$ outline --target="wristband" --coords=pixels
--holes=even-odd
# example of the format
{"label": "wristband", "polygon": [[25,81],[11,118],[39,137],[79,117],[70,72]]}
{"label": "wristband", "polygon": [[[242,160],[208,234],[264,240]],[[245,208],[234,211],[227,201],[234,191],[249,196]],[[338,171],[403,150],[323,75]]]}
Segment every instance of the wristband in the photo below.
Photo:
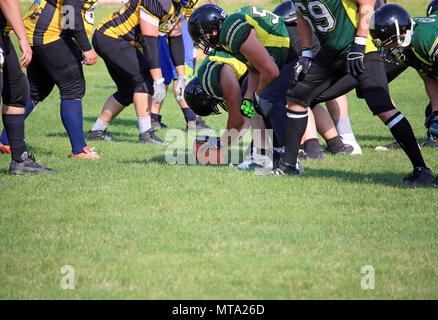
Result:
{"label": "wristband", "polygon": [[165,79],[163,77],[161,78],[160,78],[156,80],[154,80],[155,85],[156,84],[160,84],[164,83]]}
{"label": "wristband", "polygon": [[313,54],[311,49],[307,48],[303,48],[301,51],[301,56],[306,57],[311,59],[313,58]]}
{"label": "wristband", "polygon": [[354,39],[354,43],[359,45],[366,46],[367,40],[367,38],[365,37],[360,36],[356,36]]}

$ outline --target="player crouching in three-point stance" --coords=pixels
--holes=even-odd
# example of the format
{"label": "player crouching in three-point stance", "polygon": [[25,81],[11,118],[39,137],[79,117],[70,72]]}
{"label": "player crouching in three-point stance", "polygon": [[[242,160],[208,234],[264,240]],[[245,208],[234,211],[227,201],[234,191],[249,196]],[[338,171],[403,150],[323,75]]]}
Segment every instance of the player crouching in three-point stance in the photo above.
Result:
{"label": "player crouching in three-point stance", "polygon": [[[423,17],[411,18],[407,11],[400,6],[391,4],[382,7],[376,11],[371,20],[370,25],[370,32],[374,42],[379,48],[391,54],[403,65],[412,67],[417,71],[424,82],[426,91],[430,100],[430,104],[426,110],[426,118],[425,125],[427,129],[427,141],[420,146],[438,147],[438,34],[438,18],[434,17]],[[436,0],[431,2],[428,8],[428,15],[433,15],[434,10],[438,9],[438,1]],[[399,143],[392,143],[393,148],[398,147]]]}
{"label": "player crouching in three-point stance", "polygon": [[[292,174],[296,173],[295,165],[297,160],[298,146],[305,128],[307,120],[307,108],[320,93],[329,87],[338,79],[348,73],[357,78],[359,89],[362,93],[371,111],[376,115],[387,125],[394,137],[402,146],[414,168],[413,172],[403,180],[404,184],[428,187],[437,186],[438,182],[431,170],[427,168],[409,122],[394,106],[390,98],[387,80],[382,58],[378,53],[369,36],[369,20],[373,12],[375,0],[323,0],[319,1],[293,0],[297,9],[298,23],[302,47],[302,52],[295,68],[294,80],[298,83],[288,91],[287,101],[288,115],[286,127],[287,136],[285,158],[279,161],[280,167],[279,172]],[[313,31],[320,40],[321,48],[319,54],[313,57],[310,49]]]}
{"label": "player crouching in three-point stance", "polygon": [[[12,160],[9,169],[9,174],[38,173],[56,173],[56,170],[45,167],[35,162],[34,157],[28,153],[25,141],[24,125],[25,115],[25,106],[29,98],[29,86],[26,77],[22,71],[20,65],[21,60],[21,67],[27,67],[32,59],[32,51],[28,42],[24,25],[23,24],[19,2],[16,0],[0,0],[0,95],[3,101],[2,114],[2,119],[7,135],[9,136],[10,146],[9,150],[12,155]],[[5,29],[8,21],[18,38],[19,45],[23,55],[19,61],[11,40]]]}

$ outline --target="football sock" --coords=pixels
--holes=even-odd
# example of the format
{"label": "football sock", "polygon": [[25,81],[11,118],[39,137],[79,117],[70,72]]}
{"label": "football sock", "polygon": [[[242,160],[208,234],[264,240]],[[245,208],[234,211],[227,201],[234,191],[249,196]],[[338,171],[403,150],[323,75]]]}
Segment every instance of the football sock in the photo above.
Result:
{"label": "football sock", "polygon": [[91,131],[105,131],[109,125],[110,124],[103,121],[98,117]]}
{"label": "football sock", "polygon": [[183,112],[184,116],[186,122],[193,121],[195,121],[197,116],[190,108],[181,108],[182,112]]}
{"label": "football sock", "polygon": [[12,155],[12,159],[16,161],[21,162],[21,156],[23,152],[27,151],[25,140],[24,129],[24,124],[25,116],[24,114],[20,115],[8,115],[2,114],[2,118],[5,130],[9,139],[11,150]]}
{"label": "football sock", "polygon": [[334,121],[335,126],[339,135],[345,140],[352,141],[356,141],[351,125],[349,116],[345,118],[343,118],[335,120]]}
{"label": "football sock", "polygon": [[82,100],[61,100],[61,107],[60,111],[62,122],[66,130],[70,140],[72,147],[72,154],[78,154],[83,152],[83,148],[87,146],[84,136],[83,129]]}
{"label": "football sock", "polygon": [[160,115],[159,114],[151,113],[151,119],[155,120],[156,121],[160,121]]}
{"label": "football sock", "polygon": [[[29,99],[29,100],[25,108],[25,115],[24,113],[25,119],[26,119],[30,113],[31,113],[35,106],[35,105],[32,99]],[[3,130],[0,137],[0,143],[2,143],[4,145],[10,145],[5,129],[3,129]]]}
{"label": "football sock", "polygon": [[387,125],[393,135],[395,139],[402,147],[404,151],[409,158],[414,168],[419,167],[427,167],[424,161],[419,147],[410,124],[406,118],[399,112],[398,112],[385,122],[385,125]]}
{"label": "football sock", "polygon": [[149,116],[145,117],[137,117],[138,121],[139,132],[142,133],[150,129],[151,129],[151,117]]}
{"label": "football sock", "polygon": [[273,108],[269,114],[269,120],[272,126],[272,128],[274,132],[274,136],[277,140],[278,144],[280,147],[284,146],[285,142],[285,124],[286,118],[285,116],[286,112],[282,109],[287,109],[283,107],[284,108]]}
{"label": "football sock", "polygon": [[321,150],[321,148],[319,142],[317,138],[313,138],[306,140],[304,144],[304,150],[306,154],[313,158],[315,158],[320,154]]}
{"label": "football sock", "polygon": [[297,161],[298,152],[301,140],[307,126],[308,114],[307,110],[303,112],[288,111],[285,126],[285,145],[286,149],[285,154],[284,161],[293,166],[295,166]]}
{"label": "football sock", "polygon": [[333,152],[336,152],[342,149],[344,145],[344,144],[342,140],[339,135],[335,137],[326,141],[327,143],[328,148]]}

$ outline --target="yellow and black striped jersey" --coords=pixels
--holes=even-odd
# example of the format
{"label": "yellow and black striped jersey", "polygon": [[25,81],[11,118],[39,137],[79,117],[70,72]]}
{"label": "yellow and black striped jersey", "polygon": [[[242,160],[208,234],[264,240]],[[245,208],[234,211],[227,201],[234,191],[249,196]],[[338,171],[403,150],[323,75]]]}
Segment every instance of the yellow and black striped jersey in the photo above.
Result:
{"label": "yellow and black striped jersey", "polygon": [[[38,46],[50,43],[58,40],[63,33],[70,33],[83,47],[84,43],[85,28],[82,13],[82,2],[77,0],[35,0],[24,18],[24,22],[26,29],[29,42],[31,46]],[[85,49],[92,48],[88,41]]]}
{"label": "yellow and black striped jersey", "polygon": [[118,10],[114,12],[101,22],[97,29],[106,35],[117,39],[122,38],[134,44],[140,42],[141,37],[140,22],[140,18],[154,25],[159,27],[159,34],[162,35],[169,33],[177,23],[187,15],[191,13],[193,9],[187,9],[170,0],[129,0]]}

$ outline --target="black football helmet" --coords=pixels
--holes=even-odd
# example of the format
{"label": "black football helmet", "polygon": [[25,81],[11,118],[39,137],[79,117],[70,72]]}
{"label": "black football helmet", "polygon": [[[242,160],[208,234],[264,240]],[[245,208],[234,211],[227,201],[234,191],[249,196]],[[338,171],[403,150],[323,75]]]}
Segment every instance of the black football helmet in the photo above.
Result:
{"label": "black football helmet", "polygon": [[184,97],[186,102],[190,108],[193,112],[200,116],[216,115],[221,113],[217,107],[218,103],[225,111],[228,111],[224,103],[217,99],[206,94],[201,85],[197,77],[194,77],[187,85],[184,91]]}
{"label": "black football helmet", "polygon": [[290,25],[295,26],[297,23],[297,19],[295,6],[293,5],[291,1],[285,1],[281,3],[271,12],[277,15],[284,17],[285,24],[289,26]]}
{"label": "black football helmet", "polygon": [[432,0],[428,6],[427,11],[426,13],[428,17],[431,16],[437,16],[438,14],[438,0]]}
{"label": "black football helmet", "polygon": [[392,52],[396,52],[410,44],[415,23],[405,9],[398,5],[390,4],[383,6],[374,12],[370,22],[370,33],[373,39],[374,44],[380,49]]}
{"label": "black football helmet", "polygon": [[[216,5],[210,4],[205,4],[194,10],[188,21],[188,30],[196,46],[202,49],[206,55],[212,49],[217,51],[221,51],[223,50],[219,42],[219,34],[223,24],[223,22],[228,15],[223,9]],[[215,35],[213,31],[215,31]]]}

